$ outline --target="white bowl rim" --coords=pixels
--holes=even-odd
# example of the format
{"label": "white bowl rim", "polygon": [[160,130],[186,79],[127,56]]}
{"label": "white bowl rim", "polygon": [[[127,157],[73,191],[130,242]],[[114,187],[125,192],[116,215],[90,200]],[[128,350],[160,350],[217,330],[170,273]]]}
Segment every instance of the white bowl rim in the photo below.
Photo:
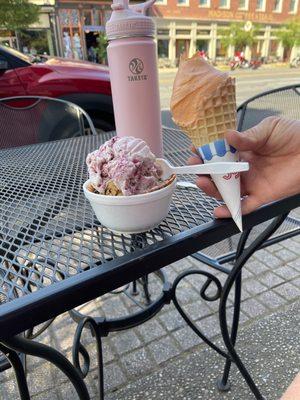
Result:
{"label": "white bowl rim", "polygon": [[89,200],[94,201],[98,203],[111,203],[115,204],[116,203],[120,205],[139,203],[146,202],[165,197],[170,195],[176,185],[177,178],[175,178],[171,183],[164,187],[155,191],[147,193],[128,196],[113,196],[90,192],[87,187],[90,183],[90,179],[84,182],[83,187],[84,192],[89,199]]}

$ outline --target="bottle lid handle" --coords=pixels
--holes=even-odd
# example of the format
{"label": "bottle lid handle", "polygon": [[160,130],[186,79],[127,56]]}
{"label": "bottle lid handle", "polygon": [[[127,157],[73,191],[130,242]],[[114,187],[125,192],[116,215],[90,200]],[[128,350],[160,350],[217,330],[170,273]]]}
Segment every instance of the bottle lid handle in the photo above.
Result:
{"label": "bottle lid handle", "polygon": [[129,7],[129,0],[113,0],[113,4],[111,6],[112,10],[115,10],[113,11],[128,9]]}
{"label": "bottle lid handle", "polygon": [[134,11],[142,14],[145,15],[147,10],[154,4],[156,0],[149,0],[143,3],[129,5],[129,8]]}

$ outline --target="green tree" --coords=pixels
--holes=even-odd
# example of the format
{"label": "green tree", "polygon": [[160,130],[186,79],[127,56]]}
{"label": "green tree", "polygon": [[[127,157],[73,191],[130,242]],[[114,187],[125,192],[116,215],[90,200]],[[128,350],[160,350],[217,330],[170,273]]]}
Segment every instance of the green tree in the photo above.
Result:
{"label": "green tree", "polygon": [[226,50],[231,44],[235,49],[239,51],[243,51],[246,46],[252,47],[257,41],[257,37],[259,29],[259,25],[254,25],[248,30],[245,29],[244,23],[231,23],[228,29],[223,29],[218,32],[222,35],[221,41],[222,45]]}
{"label": "green tree", "polygon": [[31,3],[27,0],[0,0],[0,27],[10,31],[17,31],[21,29],[28,28],[32,24],[38,21],[39,17],[39,6]]}
{"label": "green tree", "polygon": [[288,55],[290,54],[291,50],[294,46],[299,46],[300,44],[300,20],[298,19],[294,19],[284,24],[282,28],[276,32],[276,34],[277,38],[281,41],[284,48]]}
{"label": "green tree", "polygon": [[108,43],[106,35],[103,33],[99,33],[99,35],[97,39],[97,47],[95,48],[96,54],[97,52],[99,62],[104,63],[106,63],[107,55],[107,47]]}

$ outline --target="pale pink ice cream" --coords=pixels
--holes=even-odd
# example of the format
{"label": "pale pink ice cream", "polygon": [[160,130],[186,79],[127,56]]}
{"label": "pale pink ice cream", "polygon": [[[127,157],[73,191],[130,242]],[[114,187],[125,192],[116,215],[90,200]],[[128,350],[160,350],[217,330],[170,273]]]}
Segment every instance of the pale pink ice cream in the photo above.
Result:
{"label": "pale pink ice cream", "polygon": [[88,155],[86,161],[88,167],[89,177],[92,185],[100,194],[104,194],[108,183],[112,182],[121,190],[122,194],[126,196],[145,193],[154,188],[161,182],[161,176],[162,172],[160,167],[155,163],[156,159],[149,147],[143,140],[132,137],[114,137],[106,142],[98,149]]}

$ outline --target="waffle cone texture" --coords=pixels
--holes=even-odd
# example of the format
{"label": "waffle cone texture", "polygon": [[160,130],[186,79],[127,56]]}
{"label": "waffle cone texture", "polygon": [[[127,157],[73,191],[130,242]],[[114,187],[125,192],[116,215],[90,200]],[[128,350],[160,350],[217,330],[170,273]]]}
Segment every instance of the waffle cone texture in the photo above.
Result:
{"label": "waffle cone texture", "polygon": [[220,95],[212,96],[208,103],[202,107],[199,119],[194,125],[186,126],[181,126],[181,128],[189,137],[194,145],[194,146],[199,147],[203,145],[223,138],[226,131],[236,129],[236,104],[235,87],[234,83],[228,83],[225,87],[221,88],[221,97],[222,101],[220,103]]}
{"label": "waffle cone texture", "polygon": [[199,57],[194,56],[190,59],[182,58],[177,75],[175,79],[171,103],[171,109],[174,121],[189,137],[194,145],[198,147],[216,140],[223,138],[226,131],[236,129],[236,100],[235,79],[230,76],[226,73],[220,72]]}
{"label": "waffle cone texture", "polygon": [[214,141],[223,138],[226,131],[236,129],[236,103],[235,84],[234,80],[230,79],[223,86],[219,88],[213,96],[208,100],[199,105],[199,117],[195,122],[189,125],[180,125],[180,122],[174,121],[189,137],[195,147],[199,147],[203,145]]}

